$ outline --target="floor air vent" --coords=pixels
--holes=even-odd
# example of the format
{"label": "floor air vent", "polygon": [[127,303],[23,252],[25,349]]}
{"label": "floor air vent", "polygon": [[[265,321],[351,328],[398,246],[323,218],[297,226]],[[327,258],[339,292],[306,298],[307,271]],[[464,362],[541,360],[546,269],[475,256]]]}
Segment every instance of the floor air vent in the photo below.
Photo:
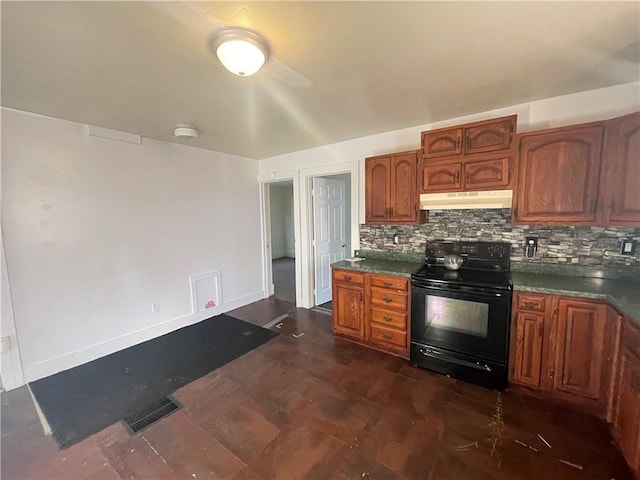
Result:
{"label": "floor air vent", "polygon": [[136,412],[131,415],[124,418],[124,421],[129,431],[133,434],[137,433],[168,415],[174,411],[180,408],[180,405],[176,402],[168,397],[163,398],[158,400]]}

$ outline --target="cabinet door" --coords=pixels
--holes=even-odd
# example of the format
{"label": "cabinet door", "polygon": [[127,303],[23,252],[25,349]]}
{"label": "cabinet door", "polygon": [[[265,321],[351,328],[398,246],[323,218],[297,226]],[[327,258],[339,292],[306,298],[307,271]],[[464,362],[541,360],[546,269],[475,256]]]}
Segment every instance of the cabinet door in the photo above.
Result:
{"label": "cabinet door", "polygon": [[416,190],[416,180],[417,158],[416,154],[407,154],[391,157],[390,170],[390,222],[416,222],[418,202],[418,196]]}
{"label": "cabinet door", "polygon": [[525,135],[521,136],[516,212],[514,218],[517,223],[536,223],[593,224],[596,220],[596,216],[600,167],[601,163],[602,125],[591,125],[549,130],[538,134]]}
{"label": "cabinet door", "polygon": [[529,386],[535,387],[539,387],[540,383],[542,360],[543,337],[544,325],[544,315],[535,313],[523,312],[516,313],[516,334],[515,365],[513,378],[515,382]]}
{"label": "cabinet door", "polygon": [[560,391],[595,400],[599,400],[603,394],[602,388],[604,369],[609,367],[605,363],[605,351],[607,344],[606,331],[606,306],[599,303],[560,297],[558,301],[558,308],[552,342],[555,347],[555,364],[551,372],[553,379],[553,388]]}
{"label": "cabinet door", "polygon": [[636,472],[640,471],[640,359],[629,348],[624,348],[621,353],[620,362],[620,378],[618,403],[613,425],[614,435],[620,448],[628,462]]}
{"label": "cabinet door", "polygon": [[461,176],[462,166],[461,162],[452,164],[445,164],[435,165],[423,164],[422,173],[422,191],[426,193],[431,193],[445,191],[459,191],[462,187],[462,174]]}
{"label": "cabinet door", "polygon": [[422,132],[422,150],[423,158],[430,158],[457,155],[462,154],[462,127],[455,127],[457,128],[444,129]]}
{"label": "cabinet door", "polygon": [[360,287],[346,284],[334,283],[333,288],[333,327],[335,332],[359,339],[364,339],[365,335],[364,302],[364,287]]}
{"label": "cabinet door", "polygon": [[614,120],[607,124],[606,129],[607,146],[605,150],[606,192],[606,198],[604,208],[604,221],[605,225],[640,226],[640,189],[639,185],[640,173],[640,112]]}
{"label": "cabinet door", "polygon": [[468,162],[464,164],[464,188],[465,190],[507,187],[509,183],[509,157],[492,160],[487,160],[472,162]]}
{"label": "cabinet door", "polygon": [[470,154],[502,150],[510,148],[515,127],[515,116],[489,122],[485,122],[465,128],[464,133],[464,150],[465,154]]}
{"label": "cabinet door", "polygon": [[385,222],[389,220],[390,206],[390,169],[391,161],[390,157],[376,157],[366,159],[366,170],[365,174],[366,182],[366,190],[365,194],[366,202],[366,214],[365,218],[367,223]]}

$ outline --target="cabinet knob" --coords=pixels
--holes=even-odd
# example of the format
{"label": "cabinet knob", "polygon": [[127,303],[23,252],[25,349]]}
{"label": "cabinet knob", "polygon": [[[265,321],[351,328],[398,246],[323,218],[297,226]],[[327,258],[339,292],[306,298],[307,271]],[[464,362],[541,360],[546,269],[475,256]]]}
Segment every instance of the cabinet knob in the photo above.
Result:
{"label": "cabinet knob", "polygon": [[392,283],[390,282],[385,281],[384,283],[383,281],[383,285],[388,288],[392,286]]}
{"label": "cabinet knob", "polygon": [[555,372],[556,371],[552,368],[549,373],[549,378],[554,378]]}
{"label": "cabinet knob", "polygon": [[392,318],[387,316],[383,316],[383,320],[387,322],[391,322],[392,320]]}
{"label": "cabinet knob", "polygon": [[523,305],[528,308],[535,308],[539,307],[539,303],[538,302],[528,301],[523,301]]}
{"label": "cabinet knob", "polygon": [[386,297],[382,299],[384,300],[383,301],[386,303],[391,303],[392,301],[393,300],[387,297]]}
{"label": "cabinet knob", "polygon": [[393,339],[392,338],[392,336],[388,334],[384,333],[382,335],[384,339],[389,340]]}
{"label": "cabinet knob", "polygon": [[345,275],[344,278],[345,281],[351,281],[352,279],[353,278],[349,275]]}

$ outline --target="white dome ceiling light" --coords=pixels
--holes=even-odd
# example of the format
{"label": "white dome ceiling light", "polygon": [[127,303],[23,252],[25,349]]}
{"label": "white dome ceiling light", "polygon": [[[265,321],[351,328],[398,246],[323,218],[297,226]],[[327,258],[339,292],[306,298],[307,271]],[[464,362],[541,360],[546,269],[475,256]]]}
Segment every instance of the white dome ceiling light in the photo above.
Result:
{"label": "white dome ceiling light", "polygon": [[271,51],[269,44],[265,38],[255,31],[241,27],[229,27],[217,31],[210,40],[211,47],[224,67],[232,73],[239,76],[249,76],[255,74],[269,58]]}
{"label": "white dome ceiling light", "polygon": [[198,130],[193,127],[189,125],[185,124],[178,124],[175,128],[174,132],[175,138],[180,139],[186,140],[196,138],[198,135]]}

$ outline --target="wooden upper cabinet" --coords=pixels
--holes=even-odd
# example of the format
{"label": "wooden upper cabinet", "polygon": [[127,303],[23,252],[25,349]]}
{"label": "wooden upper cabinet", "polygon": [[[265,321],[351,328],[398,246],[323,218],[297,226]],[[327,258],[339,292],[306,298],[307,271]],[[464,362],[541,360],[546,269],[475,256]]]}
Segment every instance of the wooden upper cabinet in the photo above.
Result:
{"label": "wooden upper cabinet", "polygon": [[464,190],[483,189],[490,189],[506,188],[509,184],[509,156],[503,158],[471,162],[464,163]]}
{"label": "wooden upper cabinet", "polygon": [[371,157],[366,159],[365,163],[366,185],[365,199],[366,209],[365,223],[418,223],[424,216],[419,214],[419,197],[417,193],[417,155],[415,151],[411,151],[385,156]]}
{"label": "wooden upper cabinet", "polygon": [[418,200],[416,184],[416,174],[417,160],[415,152],[391,157],[390,164],[390,222],[415,222],[417,213],[417,202]]}
{"label": "wooden upper cabinet", "polygon": [[464,154],[471,154],[489,152],[500,150],[509,149],[511,145],[513,135],[515,130],[516,116],[511,116],[495,120],[480,122],[470,125],[464,129]]}
{"label": "wooden upper cabinet", "polygon": [[603,396],[603,376],[608,365],[606,361],[606,352],[608,343],[607,332],[607,306],[600,303],[561,297],[558,302],[558,309],[554,330],[556,341],[552,348],[556,348],[554,365],[550,373],[553,379],[553,389],[593,400],[601,400]]}
{"label": "wooden upper cabinet", "polygon": [[634,226],[640,226],[640,112],[609,121],[605,125],[604,171],[605,171],[604,186],[603,219],[605,225]]}
{"label": "wooden upper cabinet", "polygon": [[517,189],[515,205],[514,223],[543,223],[592,224],[596,223],[603,129],[602,123],[565,127],[521,135]]}
{"label": "wooden upper cabinet", "polygon": [[450,157],[463,154],[468,155],[505,150],[511,147],[513,135],[515,131],[517,115],[498,118],[451,127],[422,132],[422,158],[427,159],[445,157]]}
{"label": "wooden upper cabinet", "polygon": [[447,192],[461,190],[462,186],[462,163],[451,163],[449,164],[436,164],[432,165],[428,164],[424,165],[422,169],[422,173],[421,190],[429,192],[449,191]]}
{"label": "wooden upper cabinet", "polygon": [[430,158],[457,155],[462,154],[462,128],[458,127],[454,128],[438,129],[438,130],[422,132],[422,150],[424,158]]}
{"label": "wooden upper cabinet", "polygon": [[390,157],[375,157],[366,160],[366,223],[384,222],[388,221],[390,210],[390,184],[389,180],[391,171],[391,161]]}

